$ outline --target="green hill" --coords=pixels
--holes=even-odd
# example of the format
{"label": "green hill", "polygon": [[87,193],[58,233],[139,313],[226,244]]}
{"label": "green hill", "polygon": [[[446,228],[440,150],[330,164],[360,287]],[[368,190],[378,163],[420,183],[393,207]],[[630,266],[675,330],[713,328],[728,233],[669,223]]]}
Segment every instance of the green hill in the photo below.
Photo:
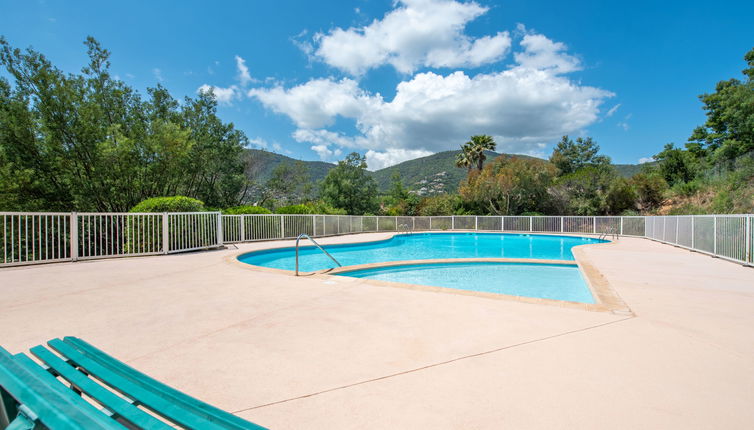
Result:
{"label": "green hill", "polygon": [[[301,161],[290,157],[280,154],[263,150],[253,149],[247,149],[247,156],[251,158],[250,167],[247,173],[257,184],[266,182],[270,178],[275,167],[283,163],[288,163],[292,164]],[[312,181],[316,183],[320,181],[326,176],[328,171],[336,165],[320,161],[303,161],[307,168]]]}
{"label": "green hill", "polygon": [[[394,172],[399,172],[403,183],[406,188],[421,195],[431,195],[441,193],[456,192],[460,183],[467,176],[467,169],[455,167],[456,155],[461,151],[444,151],[432,155],[403,162],[386,168],[371,172],[381,191],[387,191],[390,186],[391,178]],[[282,163],[293,163],[300,161],[287,156],[263,150],[249,149],[246,153],[253,159],[248,174],[260,185],[270,178],[271,174],[275,167]],[[311,179],[315,183],[321,181],[336,164],[319,161],[302,161],[308,168]],[[622,177],[630,177],[639,172],[643,165],[615,164],[615,168]],[[487,151],[487,162],[503,154]],[[519,157],[536,158],[525,155],[515,155]]]}

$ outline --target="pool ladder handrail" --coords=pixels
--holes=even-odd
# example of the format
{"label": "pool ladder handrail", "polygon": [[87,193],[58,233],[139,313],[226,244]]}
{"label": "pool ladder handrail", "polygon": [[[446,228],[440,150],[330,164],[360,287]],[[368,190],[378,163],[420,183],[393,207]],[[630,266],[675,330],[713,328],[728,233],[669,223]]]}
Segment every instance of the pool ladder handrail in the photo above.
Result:
{"label": "pool ladder handrail", "polygon": [[406,232],[404,233],[409,234],[413,233],[413,229],[409,224],[405,223],[404,224],[400,224],[398,227],[398,230],[401,231]]}
{"label": "pool ladder handrail", "polygon": [[337,264],[340,268],[342,265],[330,254],[312,238],[306,234],[301,234],[296,238],[295,253],[295,276],[299,276],[299,243],[302,238],[307,238],[318,248]]}
{"label": "pool ladder handrail", "polygon": [[598,239],[605,239],[609,236],[613,236],[611,237],[615,240],[619,240],[619,235],[616,230],[613,227],[609,226],[604,229],[604,231],[599,235]]}

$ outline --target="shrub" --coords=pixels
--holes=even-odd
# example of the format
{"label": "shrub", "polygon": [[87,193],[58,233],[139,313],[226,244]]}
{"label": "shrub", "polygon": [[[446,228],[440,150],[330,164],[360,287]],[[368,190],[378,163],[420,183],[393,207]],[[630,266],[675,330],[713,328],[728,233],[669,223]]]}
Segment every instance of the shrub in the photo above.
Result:
{"label": "shrub", "polygon": [[223,214],[233,215],[250,214],[271,214],[272,212],[264,207],[252,205],[244,205],[242,206],[238,206],[227,208],[223,210]]}
{"label": "shrub", "polygon": [[298,204],[300,205],[296,205],[284,206],[280,207],[275,210],[275,213],[280,214],[309,214],[313,213],[310,207],[302,204]]}
{"label": "shrub", "polygon": [[129,212],[136,213],[144,212],[146,213],[169,212],[200,212],[206,210],[203,202],[199,200],[184,196],[175,196],[171,197],[157,197],[144,200],[132,208]]}

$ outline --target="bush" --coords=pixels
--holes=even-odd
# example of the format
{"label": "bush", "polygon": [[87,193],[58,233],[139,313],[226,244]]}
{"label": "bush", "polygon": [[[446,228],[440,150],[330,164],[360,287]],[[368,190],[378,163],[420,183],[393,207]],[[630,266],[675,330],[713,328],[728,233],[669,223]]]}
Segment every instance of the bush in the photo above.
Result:
{"label": "bush", "polygon": [[132,208],[129,212],[136,213],[182,212],[201,212],[206,210],[203,202],[199,200],[183,196],[175,196],[171,197],[157,197],[144,200]]}
{"label": "bush", "polygon": [[302,204],[298,204],[300,205],[296,205],[284,206],[280,207],[275,210],[275,213],[280,214],[309,214],[313,213],[310,207]]}
{"label": "bush", "polygon": [[227,208],[223,210],[223,214],[231,215],[254,214],[271,214],[272,212],[264,207],[252,205],[244,205],[242,206],[238,206]]}

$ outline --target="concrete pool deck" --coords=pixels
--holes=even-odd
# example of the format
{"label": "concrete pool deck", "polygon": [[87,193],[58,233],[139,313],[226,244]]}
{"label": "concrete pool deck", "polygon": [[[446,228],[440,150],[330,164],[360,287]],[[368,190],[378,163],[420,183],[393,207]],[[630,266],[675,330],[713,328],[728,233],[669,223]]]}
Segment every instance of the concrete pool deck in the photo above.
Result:
{"label": "concrete pool deck", "polygon": [[[616,244],[580,247],[578,255],[600,273],[633,312],[633,316],[429,291],[372,286],[360,279],[336,277],[299,277],[249,269],[228,261],[228,256],[293,241],[244,244],[224,250],[165,256],[105,260],[0,269],[0,344],[15,354],[57,336],[77,335],[148,374],[212,404],[272,429],[397,428],[746,428],[754,426],[754,269],[644,239],[622,238]],[[383,239],[390,235],[375,233],[318,239],[323,244]]]}

